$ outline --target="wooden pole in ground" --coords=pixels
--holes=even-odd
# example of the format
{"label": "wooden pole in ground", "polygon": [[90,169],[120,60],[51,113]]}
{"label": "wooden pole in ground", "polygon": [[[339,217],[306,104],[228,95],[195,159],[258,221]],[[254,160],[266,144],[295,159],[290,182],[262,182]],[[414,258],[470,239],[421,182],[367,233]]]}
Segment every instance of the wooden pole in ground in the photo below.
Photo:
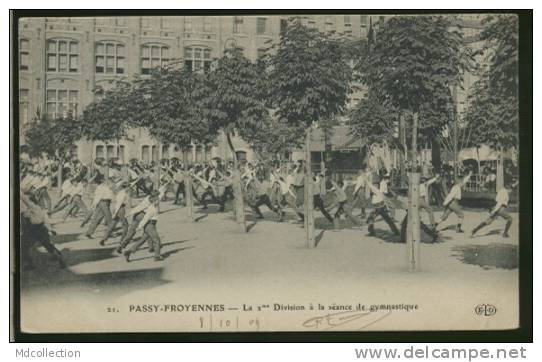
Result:
{"label": "wooden pole in ground", "polygon": [[191,172],[188,169],[188,159],[187,154],[185,150],[183,150],[183,163],[184,168],[183,172],[184,178],[185,196],[185,200],[187,211],[187,215],[190,221],[194,222],[193,203],[192,180]]}
{"label": "wooden pole in ground", "polygon": [[232,153],[233,158],[234,162],[234,166],[232,184],[233,192],[234,196],[235,210],[235,216],[241,232],[245,233],[247,231],[244,207],[243,193],[242,193],[240,172],[238,166],[238,162],[237,157],[233,143],[230,135],[227,131],[226,135],[229,146]]}
{"label": "wooden pole in ground", "polygon": [[408,211],[407,236],[407,246],[408,266],[411,271],[419,270],[420,266],[420,227],[419,202],[419,185],[420,175],[418,172],[416,164],[417,140],[417,135],[418,113],[414,113],[413,122],[412,147],[412,166],[413,168],[409,174]]}
{"label": "wooden pole in ground", "polygon": [[308,127],[306,134],[306,167],[304,181],[304,225],[306,233],[306,242],[308,248],[314,248],[316,245],[314,231],[314,216],[313,193],[313,187],[311,167],[311,151],[310,147],[311,135],[311,127]]}
{"label": "wooden pole in ground", "polygon": [[503,147],[499,147],[499,153],[497,161],[496,174],[496,189],[495,191],[497,192],[504,187],[504,154],[503,156],[504,151]]}

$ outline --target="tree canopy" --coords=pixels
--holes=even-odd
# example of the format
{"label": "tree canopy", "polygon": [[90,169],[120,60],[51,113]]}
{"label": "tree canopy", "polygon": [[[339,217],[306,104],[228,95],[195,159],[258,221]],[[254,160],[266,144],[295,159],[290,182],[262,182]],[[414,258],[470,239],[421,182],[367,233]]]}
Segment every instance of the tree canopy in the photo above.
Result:
{"label": "tree canopy", "polygon": [[25,134],[26,139],[29,147],[29,154],[33,156],[38,156],[43,152],[52,157],[57,156],[63,158],[70,152],[82,135],[82,123],[79,119],[69,116],[50,119],[46,117],[35,118],[31,123]]}
{"label": "tree canopy", "polygon": [[281,34],[280,40],[276,48],[276,53],[270,58],[269,93],[269,100],[276,112],[278,118],[295,126],[301,125],[306,128],[314,122],[331,119],[343,112],[347,103],[352,73],[348,48],[341,39],[335,39],[305,26],[298,19],[294,18],[289,20],[288,24]]}
{"label": "tree canopy", "polygon": [[212,131],[204,115],[204,101],[209,93],[209,89],[203,76],[183,68],[167,67],[153,70],[150,77],[136,81],[131,91],[130,101],[133,111],[131,117],[133,124],[147,129],[152,136],[164,143],[169,143],[177,145],[181,148],[189,148],[193,141],[204,143],[212,143],[217,133]]}
{"label": "tree canopy", "polygon": [[502,147],[507,148],[517,145],[518,139],[519,106],[518,101],[518,21],[516,16],[512,15],[488,16],[484,21],[486,27],[480,35],[485,44],[482,50],[487,66],[483,69],[480,77],[473,86],[469,96],[469,106],[467,113],[466,122],[475,129],[473,140],[477,145],[486,144],[497,148]]}

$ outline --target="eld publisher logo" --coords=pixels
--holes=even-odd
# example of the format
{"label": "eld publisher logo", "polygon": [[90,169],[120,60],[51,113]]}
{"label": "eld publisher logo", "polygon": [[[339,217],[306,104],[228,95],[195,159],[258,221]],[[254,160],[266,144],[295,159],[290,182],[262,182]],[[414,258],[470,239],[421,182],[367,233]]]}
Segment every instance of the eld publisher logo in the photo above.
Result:
{"label": "eld publisher logo", "polygon": [[482,316],[492,316],[496,314],[497,310],[498,309],[494,306],[490,304],[482,304],[477,306],[476,305],[475,312],[476,314]]}

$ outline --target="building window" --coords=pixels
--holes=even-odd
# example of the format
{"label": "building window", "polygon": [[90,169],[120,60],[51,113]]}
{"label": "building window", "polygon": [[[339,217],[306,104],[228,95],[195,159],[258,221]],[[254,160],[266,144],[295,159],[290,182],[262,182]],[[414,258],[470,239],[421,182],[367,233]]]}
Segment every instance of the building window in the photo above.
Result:
{"label": "building window", "polygon": [[158,67],[163,67],[168,64],[170,59],[169,54],[169,47],[164,45],[156,44],[149,44],[142,46],[141,71],[142,74],[150,74],[150,69]]}
{"label": "building window", "polygon": [[118,27],[125,27],[126,25],[126,18],[124,17],[119,17],[115,18],[115,25]]}
{"label": "building window", "polygon": [[103,145],[97,145],[95,149],[95,152],[96,158],[105,158],[104,147]]}
{"label": "building window", "polygon": [[170,158],[169,151],[169,145],[162,145],[162,159],[168,159]]}
{"label": "building window", "polygon": [[365,28],[367,25],[368,20],[367,22],[367,20],[368,16],[366,15],[361,15],[360,18],[360,27]]}
{"label": "building window", "polygon": [[151,18],[149,17],[142,17],[141,20],[141,28],[143,28],[147,29],[151,27]]}
{"label": "building window", "polygon": [[344,26],[346,27],[350,27],[351,25],[351,17],[349,15],[345,15],[344,18]]}
{"label": "building window", "polygon": [[169,17],[162,17],[161,20],[161,28],[164,29],[171,29],[172,27],[172,19]]}
{"label": "building window", "polygon": [[19,69],[22,70],[28,70],[29,68],[29,48],[30,50],[29,40],[25,39],[20,39],[19,46]]}
{"label": "building window", "polygon": [[267,49],[260,48],[258,49],[257,50],[257,59],[260,59],[266,54],[267,50]]}
{"label": "building window", "polygon": [[105,17],[97,17],[99,18],[95,18],[95,25],[98,26],[109,26],[111,23],[111,18]]}
{"label": "building window", "polygon": [[317,27],[316,22],[314,19],[310,19],[309,21],[308,19],[307,26],[310,28],[315,28]]}
{"label": "building window", "polygon": [[243,32],[243,25],[244,21],[243,17],[239,16],[235,16],[234,18],[233,25],[233,33],[237,34]]}
{"label": "building window", "polygon": [[210,71],[211,61],[211,49],[207,48],[195,47],[186,47],[184,53],[184,60],[186,69],[197,72],[201,72],[206,73]]}
{"label": "building window", "polygon": [[29,90],[27,89],[20,89],[19,92],[19,113],[20,125],[25,125],[29,120]]}
{"label": "building window", "polygon": [[212,31],[211,17],[205,16],[203,18],[203,31],[208,33]]}
{"label": "building window", "polygon": [[79,55],[79,49],[78,42],[67,40],[48,40],[47,45],[47,71],[52,72],[66,72],[75,73],[78,71]]}
{"label": "building window", "polygon": [[150,148],[148,145],[144,145],[143,147],[142,145],[141,156],[141,160],[145,163],[149,163],[150,161]]}
{"label": "building window", "polygon": [[193,32],[193,21],[192,17],[185,17],[184,22],[184,31],[187,32]]}
{"label": "building window", "polygon": [[257,18],[257,34],[265,34],[266,32],[266,23],[267,19],[265,18]]}
{"label": "building window", "polygon": [[78,112],[78,90],[52,89],[48,89],[46,92],[46,102],[47,114],[48,118],[52,119],[60,117],[65,117],[69,115],[75,117]]}
{"label": "building window", "polygon": [[125,70],[125,46],[122,44],[111,42],[100,42],[95,45],[96,63],[96,73],[105,74],[124,74]]}
{"label": "building window", "polygon": [[280,32],[284,32],[286,30],[288,23],[287,19],[281,19],[280,22]]}
{"label": "building window", "polygon": [[119,145],[118,148],[118,157],[119,161],[123,164],[125,163],[125,146],[123,145]]}
{"label": "building window", "polygon": [[327,17],[326,19],[325,26],[325,32],[331,32],[335,30],[335,26],[332,18],[331,17]]}
{"label": "building window", "polygon": [[111,159],[115,157],[115,148],[117,148],[113,145],[107,145],[106,149],[107,155],[107,159]]}

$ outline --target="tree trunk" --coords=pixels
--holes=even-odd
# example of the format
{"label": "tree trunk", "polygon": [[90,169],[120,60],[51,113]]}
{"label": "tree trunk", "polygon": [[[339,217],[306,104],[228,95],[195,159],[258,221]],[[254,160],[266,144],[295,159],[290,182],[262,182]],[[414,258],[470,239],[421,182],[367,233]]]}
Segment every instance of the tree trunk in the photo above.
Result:
{"label": "tree trunk", "polygon": [[409,195],[408,212],[407,235],[407,246],[408,264],[410,270],[418,270],[420,261],[419,258],[420,250],[420,225],[419,204],[419,184],[420,176],[415,165],[416,165],[417,139],[417,133],[418,113],[416,112],[413,117],[412,138],[412,164],[414,168],[409,174]]}
{"label": "tree trunk", "polygon": [[406,142],[405,121],[403,112],[401,111],[399,121],[399,140],[401,148],[400,152],[398,152],[399,156],[399,166],[400,184],[401,188],[405,186],[405,179],[406,173],[405,164],[406,158],[404,153],[407,148]]}
{"label": "tree trunk", "polygon": [[181,148],[183,155],[183,160],[184,168],[183,172],[184,176],[185,198],[185,201],[187,209],[187,215],[190,220],[194,223],[193,203],[192,180],[191,174],[188,170],[188,159],[187,154],[183,148]]}
{"label": "tree trunk", "polygon": [[306,134],[306,167],[304,181],[304,196],[305,200],[304,205],[304,225],[306,233],[306,240],[308,248],[313,248],[316,246],[314,228],[314,216],[313,193],[313,188],[311,166],[311,152],[310,148],[311,134],[311,127],[308,127]]}
{"label": "tree trunk", "polygon": [[499,150],[499,155],[497,160],[496,179],[496,190],[494,191],[499,191],[500,189],[504,187],[504,157],[503,153],[504,151],[502,147],[500,147]]}
{"label": "tree trunk", "polygon": [[105,159],[105,179],[108,183],[109,181],[109,167],[108,162],[107,147],[107,143],[105,143],[104,157]]}
{"label": "tree trunk", "polygon": [[233,176],[233,190],[235,202],[235,212],[236,220],[242,232],[247,232],[246,222],[245,217],[243,195],[241,185],[240,173],[238,167],[238,162],[237,158],[231,137],[230,133],[226,132],[228,144],[233,154],[234,165]]}
{"label": "tree trunk", "polygon": [[[160,163],[158,162],[155,166],[155,182],[156,188],[159,192],[160,188]],[[159,196],[160,198],[157,209],[158,209],[158,212],[160,212],[160,202],[162,198]]]}
{"label": "tree trunk", "polygon": [[440,172],[442,167],[441,156],[440,142],[436,136],[432,131],[431,133],[431,160],[433,168],[434,173]]}
{"label": "tree trunk", "polygon": [[[61,190],[61,188],[63,181],[63,165],[64,163],[63,158],[60,158],[59,161],[59,167],[57,177],[58,189]],[[72,177],[74,176],[73,174]]]}

